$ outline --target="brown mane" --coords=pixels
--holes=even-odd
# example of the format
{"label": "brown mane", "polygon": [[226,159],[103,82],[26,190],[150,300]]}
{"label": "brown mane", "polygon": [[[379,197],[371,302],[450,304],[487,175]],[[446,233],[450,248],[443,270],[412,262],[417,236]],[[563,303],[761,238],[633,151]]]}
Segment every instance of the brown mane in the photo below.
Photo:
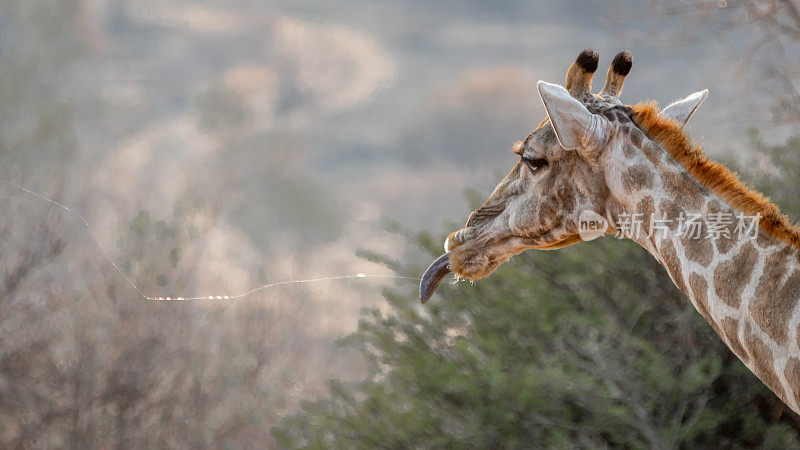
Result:
{"label": "brown mane", "polygon": [[675,121],[658,115],[659,111],[655,102],[644,102],[633,106],[632,118],[649,137],[663,146],[692,176],[722,199],[730,206],[748,216],[761,215],[759,227],[771,235],[800,249],[800,229],[767,197],[743,183],[736,173],[719,163],[711,160],[704,153],[701,146],[694,144]]}

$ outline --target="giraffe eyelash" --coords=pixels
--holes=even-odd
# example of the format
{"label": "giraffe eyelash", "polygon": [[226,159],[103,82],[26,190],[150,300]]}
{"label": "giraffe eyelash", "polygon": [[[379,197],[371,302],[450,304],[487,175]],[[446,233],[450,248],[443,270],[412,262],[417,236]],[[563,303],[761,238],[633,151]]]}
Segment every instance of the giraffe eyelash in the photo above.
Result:
{"label": "giraffe eyelash", "polygon": [[543,158],[528,158],[523,156],[521,159],[522,162],[526,164],[532,173],[536,173],[549,164],[547,160]]}

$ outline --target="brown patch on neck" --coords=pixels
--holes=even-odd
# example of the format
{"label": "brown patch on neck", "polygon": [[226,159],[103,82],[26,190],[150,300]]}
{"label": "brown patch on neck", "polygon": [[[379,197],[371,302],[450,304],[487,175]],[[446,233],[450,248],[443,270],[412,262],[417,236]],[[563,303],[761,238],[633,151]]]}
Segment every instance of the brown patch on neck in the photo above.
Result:
{"label": "brown patch on neck", "polygon": [[744,346],[751,357],[750,366],[753,372],[780,398],[786,402],[786,396],[782,385],[775,372],[774,365],[774,360],[772,352],[766,344],[757,336],[752,331],[749,326],[746,326],[744,336]]}
{"label": "brown patch on neck", "polygon": [[693,296],[695,306],[698,311],[712,327],[718,335],[723,336],[722,331],[709,310],[707,298],[708,283],[706,281],[703,277],[695,273],[691,273],[689,277],[689,283]]}
{"label": "brown patch on neck", "polygon": [[789,384],[792,388],[795,400],[795,402],[800,406],[800,360],[796,358],[790,358],[787,362],[784,370],[784,374]]}
{"label": "brown patch on neck", "polygon": [[797,302],[797,294],[800,289],[800,271],[794,270],[784,283],[783,279],[790,267],[790,261],[797,257],[796,253],[788,248],[769,256],[765,262],[764,271],[755,290],[755,297],[750,300],[749,309],[754,321],[771,337],[781,346],[788,341],[788,331],[787,327],[793,309]]}
{"label": "brown patch on neck", "polygon": [[771,235],[800,249],[800,228],[791,222],[769,198],[749,187],[739,180],[738,176],[728,168],[707,158],[700,146],[693,144],[676,121],[659,116],[656,102],[645,102],[632,106],[632,118],[645,133],[663,147],[693,176],[701,183],[721,198],[730,206],[749,216],[761,215],[759,226]]}
{"label": "brown patch on neck", "polygon": [[668,240],[664,240],[660,250],[660,257],[662,264],[666,269],[676,286],[685,294],[688,292],[684,283],[680,260],[672,242]]}
{"label": "brown patch on neck", "polygon": [[650,169],[642,165],[636,165],[628,168],[623,175],[623,185],[628,193],[635,191],[652,188],[653,184],[653,175]]}
{"label": "brown patch on neck", "polygon": [[727,317],[722,320],[722,328],[724,332],[724,337],[728,339],[729,347],[745,364],[749,362],[749,356],[742,345],[738,333],[738,322],[735,318]]}
{"label": "brown patch on neck", "polygon": [[758,259],[758,253],[755,247],[752,243],[748,242],[743,247],[739,253],[730,259],[720,262],[714,273],[714,283],[717,294],[721,300],[731,307],[736,308],[740,306],[742,294],[746,286],[750,281],[756,263]]}

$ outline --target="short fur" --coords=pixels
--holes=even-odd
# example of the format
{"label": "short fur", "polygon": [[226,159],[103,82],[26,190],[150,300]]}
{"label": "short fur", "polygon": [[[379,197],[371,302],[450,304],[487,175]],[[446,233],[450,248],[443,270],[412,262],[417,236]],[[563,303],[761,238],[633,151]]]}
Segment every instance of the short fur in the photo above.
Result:
{"label": "short fur", "polygon": [[595,51],[591,49],[584,49],[579,55],[576,59],[575,63],[584,70],[589,73],[593,73],[597,70],[599,61],[599,54]]}
{"label": "short fur", "polygon": [[609,94],[618,98],[622,91],[624,82],[632,67],[633,58],[630,52],[626,50],[617,54],[610,65],[608,70],[605,84],[602,90],[602,94]]}
{"label": "short fur", "polygon": [[627,76],[632,68],[633,59],[632,55],[629,51],[625,50],[617,54],[613,60],[611,66],[613,71],[623,76]]}
{"label": "short fur", "polygon": [[744,184],[735,173],[723,165],[708,158],[703,151],[701,146],[693,144],[676,121],[659,116],[657,104],[653,102],[644,102],[633,106],[632,118],[646,134],[664,147],[672,157],[684,166],[689,173],[733,208],[751,216],[761,214],[760,228],[775,237],[800,249],[800,228],[781,212],[779,207],[771,202],[769,198]]}
{"label": "short fur", "polygon": [[568,69],[565,82],[565,87],[573,96],[577,97],[589,95],[593,76],[597,68],[599,60],[599,55],[594,50],[586,49],[581,52],[575,61]]}

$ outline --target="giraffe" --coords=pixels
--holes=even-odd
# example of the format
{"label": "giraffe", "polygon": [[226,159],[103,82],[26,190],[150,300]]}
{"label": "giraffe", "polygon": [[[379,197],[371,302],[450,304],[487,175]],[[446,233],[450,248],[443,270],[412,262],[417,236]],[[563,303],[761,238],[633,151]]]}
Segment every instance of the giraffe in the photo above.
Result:
{"label": "giraffe", "polygon": [[[548,116],[522,141],[515,143],[511,151],[521,158],[483,204],[469,215],[465,227],[450,234],[445,241],[445,253],[430,265],[420,284],[420,301],[425,304],[445,276],[452,271],[459,278],[477,280],[487,276],[514,255],[529,249],[555,250],[608,233],[634,240],[660,262],[678,289],[682,291],[735,355],[789,407],[800,414],[800,231],[767,198],[745,186],[729,169],[708,159],[681,129],[709,94],[707,90],[695,93],[660,110],[653,101],[626,106],[619,99],[625,79],[632,66],[632,55],[624,50],[610,64],[604,88],[597,94],[591,94],[592,77],[598,66],[598,54],[587,48],[568,69],[564,86],[538,81],[538,90]],[[602,222],[599,233],[586,237],[585,228],[587,213],[590,220]]]}

